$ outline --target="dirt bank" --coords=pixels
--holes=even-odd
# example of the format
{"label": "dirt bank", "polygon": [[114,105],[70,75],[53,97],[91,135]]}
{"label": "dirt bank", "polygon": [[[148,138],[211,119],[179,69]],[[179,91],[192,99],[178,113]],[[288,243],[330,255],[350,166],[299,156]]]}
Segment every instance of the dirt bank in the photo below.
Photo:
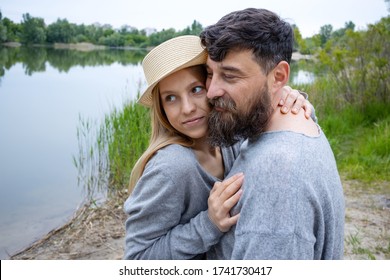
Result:
{"label": "dirt bank", "polygon": [[[106,204],[98,208],[90,206],[82,208],[69,223],[51,233],[30,247],[11,257],[11,259],[90,259],[94,260],[103,259],[121,259],[123,254],[124,236],[124,221],[126,217],[121,206],[127,194],[121,193],[117,200],[111,200]],[[390,182],[383,182],[368,185],[358,181],[343,180],[346,202],[345,251],[345,259],[390,259]]]}

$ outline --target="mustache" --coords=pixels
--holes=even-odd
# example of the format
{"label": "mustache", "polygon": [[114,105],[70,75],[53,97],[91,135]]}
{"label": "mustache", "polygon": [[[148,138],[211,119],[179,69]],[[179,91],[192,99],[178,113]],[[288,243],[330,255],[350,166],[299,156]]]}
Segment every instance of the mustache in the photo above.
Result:
{"label": "mustache", "polygon": [[216,107],[221,108],[225,110],[232,111],[236,111],[237,109],[236,104],[231,98],[227,97],[223,98],[224,97],[219,97],[212,99],[208,102],[210,103],[212,107]]}

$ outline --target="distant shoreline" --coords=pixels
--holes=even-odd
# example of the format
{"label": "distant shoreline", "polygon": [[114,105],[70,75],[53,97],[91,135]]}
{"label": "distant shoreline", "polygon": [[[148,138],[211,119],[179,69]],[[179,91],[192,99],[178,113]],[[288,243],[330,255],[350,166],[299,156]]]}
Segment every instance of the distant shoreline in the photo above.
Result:
{"label": "distant shoreline", "polygon": [[[96,45],[91,43],[85,42],[81,42],[83,43],[57,43],[46,45],[30,45],[33,47],[52,47],[55,49],[66,49],[82,51],[92,51],[97,50],[114,49],[135,50],[144,50],[148,51],[152,48],[148,47],[149,48],[130,47],[128,46],[126,47],[113,47],[101,45]],[[25,46],[24,44],[17,42],[8,42],[0,44],[0,46],[11,47],[21,47]]]}
{"label": "distant shoreline", "polygon": [[[56,49],[68,49],[82,51],[92,51],[96,50],[115,49],[138,50],[145,50],[150,51],[153,47],[144,48],[130,47],[110,47],[101,45],[97,45],[90,43],[84,42],[82,43],[55,43],[49,46],[51,46]],[[293,52],[292,55],[292,60],[296,61],[301,59],[308,60],[312,59],[314,57],[311,55],[305,55],[298,52]],[[11,47],[21,47],[24,45],[18,42],[7,42],[2,44],[2,46]],[[36,46],[38,45],[34,45],[32,46]]]}
{"label": "distant shoreline", "polygon": [[1,44],[2,46],[11,47],[21,47],[22,45],[21,43],[17,42],[6,42]]}
{"label": "distant shoreline", "polygon": [[95,45],[91,43],[87,43],[85,42],[83,43],[69,43],[71,44],[65,43],[54,43],[53,45],[54,49],[73,49],[77,50],[84,51],[101,50],[109,48],[108,47],[100,45]]}

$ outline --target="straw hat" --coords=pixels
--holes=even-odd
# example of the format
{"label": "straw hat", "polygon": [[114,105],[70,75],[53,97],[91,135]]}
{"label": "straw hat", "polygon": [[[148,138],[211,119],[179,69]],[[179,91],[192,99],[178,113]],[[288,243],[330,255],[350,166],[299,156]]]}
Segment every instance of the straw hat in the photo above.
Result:
{"label": "straw hat", "polygon": [[190,35],[184,35],[166,41],[151,50],[145,57],[142,64],[148,86],[137,102],[148,107],[152,107],[152,90],[162,79],[175,72],[184,68],[206,63],[207,56],[207,52],[201,45],[200,39],[198,36]]}

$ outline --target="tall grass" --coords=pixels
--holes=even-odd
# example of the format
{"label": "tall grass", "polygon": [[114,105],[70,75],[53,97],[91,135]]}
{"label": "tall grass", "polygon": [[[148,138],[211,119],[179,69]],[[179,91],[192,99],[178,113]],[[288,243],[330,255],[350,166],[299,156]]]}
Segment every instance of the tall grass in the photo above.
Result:
{"label": "tall grass", "polygon": [[87,194],[88,199],[93,200],[96,193],[108,192],[108,195],[120,190],[127,189],[130,174],[133,166],[142,153],[147,148],[150,132],[150,118],[148,110],[132,101],[125,104],[122,109],[114,108],[110,114],[106,115],[104,119],[101,123],[91,120],[86,120],[80,117],[77,134],[79,145],[79,154],[73,158],[74,165],[78,170],[78,177],[79,185],[82,185]]}
{"label": "tall grass", "polygon": [[79,152],[77,156],[73,156],[73,162],[78,171],[78,184],[82,186],[86,194],[88,200],[94,200],[97,195],[107,191],[109,173],[106,144],[102,130],[100,130],[100,124],[96,121],[85,119],[81,116],[79,116],[79,125],[77,129],[78,147]]}
{"label": "tall grass", "polygon": [[122,110],[115,109],[110,115],[105,118],[105,121],[101,128],[105,135],[104,140],[106,141],[109,165],[109,183],[111,188],[118,190],[128,187],[130,173],[134,164],[145,150],[146,150],[150,136],[150,117],[148,109],[132,101],[125,105]]}
{"label": "tall grass", "polygon": [[334,81],[327,76],[317,78],[313,84],[301,85],[293,85],[296,87],[301,88],[309,93],[309,99],[316,109],[319,124],[325,133],[334,152],[339,170],[346,178],[362,180],[367,182],[381,180],[390,181],[390,103],[383,102],[372,100],[371,103],[363,104],[359,102],[353,103],[347,101],[342,93],[338,92],[338,87],[335,86]]}
{"label": "tall grass", "polygon": [[[376,108],[371,114],[365,110],[350,106],[339,112],[334,112],[324,118],[321,124],[330,141],[336,157],[340,171],[352,179],[357,179],[365,181],[380,180],[390,180],[390,106],[383,104],[371,104],[369,108]],[[387,112],[387,116],[383,118],[379,116],[384,112]]]}

